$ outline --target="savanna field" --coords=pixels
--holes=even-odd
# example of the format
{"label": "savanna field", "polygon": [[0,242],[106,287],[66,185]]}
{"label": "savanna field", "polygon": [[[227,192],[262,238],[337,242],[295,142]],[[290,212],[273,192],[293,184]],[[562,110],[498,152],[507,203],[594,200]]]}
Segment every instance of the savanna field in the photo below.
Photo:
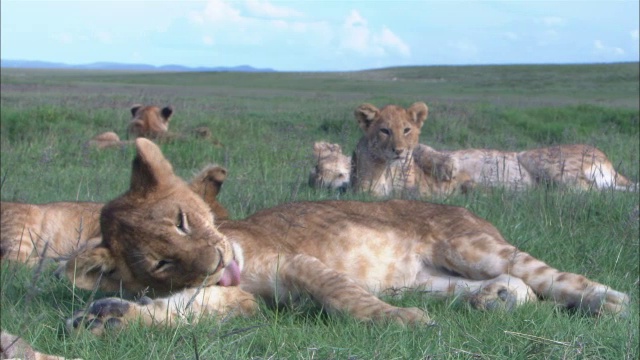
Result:
{"label": "savanna field", "polygon": [[[380,107],[390,103],[405,107],[422,100],[429,106],[429,115],[422,129],[421,142],[437,149],[490,148],[513,151],[558,144],[586,143],[604,150],[618,171],[637,183],[640,171],[640,76],[638,63],[598,65],[411,67],[340,73],[147,73],[102,71],[1,69],[1,200],[37,203],[56,201],[109,201],[129,188],[133,146],[101,150],[86,147],[85,142],[96,134],[112,130],[125,139],[130,107],[135,103],[174,107],[169,131],[183,135],[160,146],[178,174],[187,179],[206,165],[214,162],[229,169],[219,200],[230,212],[231,218],[240,219],[266,207],[297,200],[348,199],[374,200],[366,195],[313,190],[306,181],[314,162],[311,149],[315,140],[338,143],[350,154],[361,135],[352,111],[365,101]],[[459,301],[430,299],[418,293],[385,300],[396,305],[424,307],[438,324],[432,327],[404,328],[396,325],[362,323],[341,315],[327,315],[309,300],[291,307],[271,308],[262,303],[260,315],[247,318],[213,318],[172,328],[132,327],[97,338],[87,333],[71,334],[65,329],[64,320],[96,298],[114,295],[77,289],[67,280],[54,277],[55,264],[45,263],[38,269],[3,263],[1,271],[1,328],[22,336],[39,350],[71,358],[110,359],[637,359],[640,355],[639,287],[640,283],[639,194],[606,190],[583,192],[543,187],[519,192],[497,189],[476,189],[473,193],[429,200],[463,206],[492,222],[512,244],[561,270],[578,273],[631,295],[631,306],[627,317],[604,316],[597,318],[559,308],[548,302],[528,304],[511,312],[480,312]],[[213,135],[205,140],[191,135],[193,128],[207,126]]]}

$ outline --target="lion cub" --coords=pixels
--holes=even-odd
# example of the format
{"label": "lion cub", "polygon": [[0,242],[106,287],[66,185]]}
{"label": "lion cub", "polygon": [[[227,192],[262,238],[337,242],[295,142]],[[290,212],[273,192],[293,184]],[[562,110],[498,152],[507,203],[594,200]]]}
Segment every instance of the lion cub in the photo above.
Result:
{"label": "lion cub", "polygon": [[[42,258],[53,259],[59,259],[64,258],[80,248],[100,242],[100,230],[99,217],[104,204],[92,202],[58,202],[43,204],[31,204],[1,201],[0,206],[0,261],[10,260],[36,265]],[[227,220],[229,215],[226,209],[216,200],[228,172],[225,168],[215,165],[208,165],[191,179],[190,189],[203,198],[215,216],[217,221]]]}
{"label": "lion cub", "polygon": [[370,192],[376,196],[387,196],[395,194],[415,193],[424,196],[447,195],[457,190],[466,191],[472,184],[470,176],[463,171],[454,171],[455,162],[446,154],[439,152],[418,143],[421,128],[428,115],[428,106],[422,102],[416,102],[407,109],[394,105],[388,105],[380,109],[370,104],[362,104],[355,111],[355,117],[364,134],[358,143],[352,158],[352,167],[351,182],[354,190]]}
{"label": "lion cub", "polygon": [[167,134],[170,120],[173,113],[172,107],[168,106],[161,109],[157,106],[147,106],[136,104],[130,109],[132,116],[127,129],[127,133],[130,138],[145,137],[151,139],[161,138],[162,136]]}
{"label": "lion cub", "polygon": [[218,225],[201,198],[182,180],[174,174],[172,166],[153,142],[139,137],[136,141],[137,154],[134,161],[130,189],[106,205],[101,213],[102,243],[78,254],[67,263],[66,274],[79,287],[93,289],[97,281],[104,290],[116,290],[122,287],[132,292],[148,289],[153,295],[168,295],[139,303],[111,297],[97,300],[68,320],[71,329],[87,329],[99,335],[107,324],[123,326],[138,319],[147,325],[172,324],[189,319],[196,321],[204,314],[250,314],[258,310],[253,296],[285,304],[306,293],[325,310],[349,315],[364,321],[393,321],[403,324],[423,324],[431,322],[424,309],[396,307],[377,298],[386,290],[414,289],[433,296],[458,296],[480,309],[508,308],[541,298],[596,314],[604,312],[617,313],[626,311],[629,301],[628,296],[580,275],[560,271],[509,244],[493,225],[463,208],[408,200],[392,200],[381,202],[331,201],[288,203],[261,211],[243,220],[230,220]]}
{"label": "lion cub", "polygon": [[55,356],[39,352],[21,338],[5,331],[1,331],[0,336],[0,359],[13,359],[36,360],[67,360],[63,357]]}
{"label": "lion cub", "polygon": [[337,190],[343,192],[350,186],[351,161],[351,157],[344,155],[339,144],[333,144],[325,142],[316,142],[313,149],[314,157],[318,162],[309,174],[309,186],[316,188],[326,188],[332,190]]}
{"label": "lion cub", "polygon": [[[326,188],[332,190],[344,191],[350,187],[351,171],[351,158],[343,154],[339,144],[332,144],[324,142],[316,142],[314,145],[314,154],[318,162],[311,171],[309,177],[309,186],[316,188]],[[473,179],[464,172],[458,171],[454,182],[444,180],[452,176],[438,172],[438,170],[443,168],[437,166],[438,162],[445,163],[449,160],[441,153],[428,146],[422,144],[418,144],[413,153],[414,158],[421,167],[422,171],[434,179],[427,184],[430,194],[449,194],[456,190],[459,190],[464,193],[470,190],[474,185]],[[453,189],[452,184],[456,184],[459,189]]]}
{"label": "lion cub", "polygon": [[475,183],[487,187],[504,187],[515,190],[521,190],[541,184],[558,184],[582,190],[599,189],[610,189],[626,191],[638,191],[638,185],[617,172],[604,152],[593,146],[581,144],[560,145],[517,152],[513,152],[485,149],[472,149],[441,152],[450,156],[454,164],[453,173],[461,171],[471,175]]}

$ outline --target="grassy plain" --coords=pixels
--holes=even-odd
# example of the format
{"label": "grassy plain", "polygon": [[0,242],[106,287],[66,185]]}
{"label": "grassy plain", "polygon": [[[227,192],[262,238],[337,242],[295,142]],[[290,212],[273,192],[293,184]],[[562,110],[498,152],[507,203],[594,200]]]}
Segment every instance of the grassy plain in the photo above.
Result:
{"label": "grassy plain", "polygon": [[[305,182],[312,163],[311,144],[318,139],[341,143],[348,152],[353,149],[360,135],[352,110],[365,101],[380,107],[389,103],[407,106],[416,101],[425,101],[431,110],[420,141],[440,149],[479,147],[515,150],[560,143],[589,143],[605,151],[619,171],[638,182],[640,169],[639,78],[638,63],[601,65],[426,67],[393,68],[347,73],[151,73],[1,69],[1,199],[39,203],[62,200],[108,201],[127,189],[133,149],[127,148],[98,151],[84,147],[84,141],[103,131],[114,131],[124,138],[131,104],[138,103],[174,106],[171,131],[186,133],[196,126],[207,126],[213,131],[213,140],[187,138],[160,146],[181,176],[188,177],[211,161],[226,166],[230,173],[219,199],[236,219],[262,208],[294,200],[367,197],[353,194],[340,195],[310,189]],[[261,315],[246,319],[207,319],[196,325],[154,329],[132,328],[97,339],[87,335],[71,336],[64,330],[64,320],[90,300],[93,294],[73,288],[67,281],[54,278],[47,267],[42,273],[14,265],[3,265],[1,275],[1,328],[21,335],[44,351],[88,359],[458,359],[637,359],[639,355],[639,244],[638,195],[612,192],[579,192],[543,188],[517,193],[495,189],[433,201],[465,206],[495,224],[513,244],[563,270],[580,273],[632,295],[631,313],[627,318],[592,318],[562,310],[548,303],[531,304],[510,313],[482,313],[454,301],[436,301],[414,294],[388,301],[401,305],[426,307],[438,326],[408,330],[394,325],[362,324],[346,317],[328,316],[309,302],[283,309],[265,308]]]}

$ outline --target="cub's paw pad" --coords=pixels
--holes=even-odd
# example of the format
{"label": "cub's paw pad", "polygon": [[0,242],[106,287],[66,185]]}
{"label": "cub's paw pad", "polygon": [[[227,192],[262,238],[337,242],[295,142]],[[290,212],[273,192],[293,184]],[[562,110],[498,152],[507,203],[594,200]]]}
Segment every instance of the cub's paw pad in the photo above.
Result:
{"label": "cub's paw pad", "polygon": [[485,310],[489,311],[502,310],[510,311],[515,308],[518,302],[518,298],[517,294],[511,291],[505,286],[498,284],[490,284],[489,286],[485,286],[479,291],[470,296],[470,302],[473,307],[480,310]]}
{"label": "cub's paw pad", "polygon": [[94,302],[85,310],[76,311],[72,317],[67,320],[67,326],[70,331],[79,331],[85,329],[96,335],[102,335],[106,330],[122,328],[126,323],[126,316],[131,306],[130,302],[117,298],[106,298]]}

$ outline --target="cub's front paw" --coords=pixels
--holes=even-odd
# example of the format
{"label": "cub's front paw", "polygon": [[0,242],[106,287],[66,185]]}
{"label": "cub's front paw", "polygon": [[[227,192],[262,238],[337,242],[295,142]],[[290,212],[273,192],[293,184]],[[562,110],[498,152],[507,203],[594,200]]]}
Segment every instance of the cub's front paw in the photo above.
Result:
{"label": "cub's front paw", "polygon": [[85,329],[96,335],[102,335],[108,329],[116,329],[123,328],[134,316],[133,308],[139,306],[136,303],[118,298],[105,298],[91,303],[86,309],[82,310],[76,311],[71,318],[67,320],[67,327],[71,332],[78,331]]}
{"label": "cub's front paw", "polygon": [[411,308],[395,308],[386,312],[385,317],[387,319],[406,326],[413,326],[426,325],[431,326],[435,324],[424,311],[418,308],[413,307]]}
{"label": "cub's front paw", "polygon": [[469,300],[473,307],[480,310],[512,310],[517,306],[526,302],[535,301],[536,297],[532,289],[524,283],[521,279],[506,275],[502,275],[494,279],[486,281],[483,285],[481,289],[470,295]]}

